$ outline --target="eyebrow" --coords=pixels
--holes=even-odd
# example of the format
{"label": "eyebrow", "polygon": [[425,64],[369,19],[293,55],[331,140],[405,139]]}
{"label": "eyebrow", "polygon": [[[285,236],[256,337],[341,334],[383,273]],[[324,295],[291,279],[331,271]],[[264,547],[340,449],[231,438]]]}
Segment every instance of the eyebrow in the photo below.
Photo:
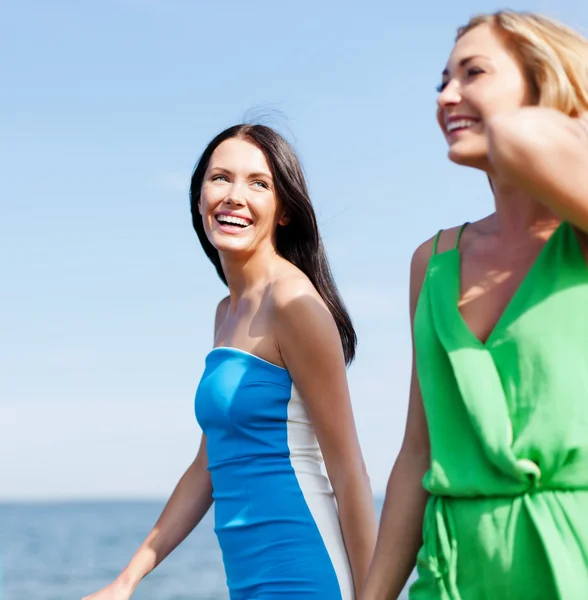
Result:
{"label": "eyebrow", "polygon": [[[272,176],[270,173],[260,172],[253,172],[248,175],[248,177],[253,178],[264,178],[272,180]],[[222,167],[215,166],[211,168],[211,171],[218,171],[230,175],[234,174],[232,171]]]}
{"label": "eyebrow", "polygon": [[255,172],[248,175],[252,178],[266,178],[271,180],[272,178],[271,174],[262,172]]}
{"label": "eyebrow", "polygon": [[[488,60],[488,57],[481,55],[473,55],[464,58],[459,61],[458,66],[461,68],[465,67],[468,63],[476,58],[483,58]],[[449,71],[446,67],[442,72],[442,76],[445,77],[449,76]]]}

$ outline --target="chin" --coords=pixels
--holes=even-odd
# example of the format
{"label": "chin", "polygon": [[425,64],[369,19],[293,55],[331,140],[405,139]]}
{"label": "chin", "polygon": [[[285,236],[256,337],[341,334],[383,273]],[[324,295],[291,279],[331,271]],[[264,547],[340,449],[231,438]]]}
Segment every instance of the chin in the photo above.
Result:
{"label": "chin", "polygon": [[232,238],[232,239],[217,232],[212,232],[210,231],[206,231],[206,235],[211,245],[219,252],[232,251],[239,245],[239,240]]}
{"label": "chin", "polygon": [[477,169],[486,170],[488,165],[487,153],[478,148],[464,147],[466,145],[456,144],[449,148],[448,155],[449,160],[458,165]]}
{"label": "chin", "polygon": [[245,251],[246,249],[245,244],[239,240],[229,240],[221,239],[223,240],[214,239],[210,241],[212,244],[219,253],[230,255],[236,255]]}

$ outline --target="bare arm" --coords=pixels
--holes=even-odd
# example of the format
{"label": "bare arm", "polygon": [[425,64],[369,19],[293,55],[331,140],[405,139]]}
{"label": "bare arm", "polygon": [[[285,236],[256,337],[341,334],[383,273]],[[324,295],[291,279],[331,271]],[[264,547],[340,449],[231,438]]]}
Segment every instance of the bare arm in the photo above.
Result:
{"label": "bare arm", "polygon": [[[388,482],[375,553],[361,600],[396,600],[404,587],[416,563],[416,556],[422,543],[422,528],[424,511],[428,495],[422,486],[421,481],[430,464],[430,453],[428,431],[416,369],[413,341],[413,362],[407,421],[402,445]],[[411,268],[410,301],[411,324],[413,324],[416,307],[431,251],[431,243],[426,243],[415,252]]]}
{"label": "bare arm", "polygon": [[489,123],[489,158],[497,173],[517,187],[526,191],[563,219],[570,222],[582,230],[588,233],[588,117],[586,112],[581,118],[573,118],[553,109],[534,107],[526,107],[515,112],[497,116]]}
{"label": "bare arm", "polygon": [[377,529],[377,522],[370,483],[365,467],[355,425],[347,382],[345,363],[340,337],[332,316],[309,283],[308,290],[298,293],[288,289],[276,292],[277,302],[278,344],[283,359],[292,377],[294,384],[304,400],[324,458],[325,464],[338,505],[341,528],[352,571],[356,593],[361,589],[373,552]]}
{"label": "bare arm", "polygon": [[[157,522],[130,562],[115,581],[105,588],[85,598],[84,600],[125,600],[130,597],[142,579],[155,568],[188,536],[209,510],[213,502],[211,477],[207,469],[208,461],[206,446],[206,438],[203,434],[196,458],[181,477]],[[215,321],[215,336],[226,311],[228,299],[224,299],[218,306]]]}
{"label": "bare arm", "polygon": [[210,476],[207,470],[206,437],[203,436],[197,457],[181,478],[173,492],[156,524],[118,579],[122,586],[134,591],[140,581],[163,561],[192,531],[205,515],[212,504],[212,488]]}

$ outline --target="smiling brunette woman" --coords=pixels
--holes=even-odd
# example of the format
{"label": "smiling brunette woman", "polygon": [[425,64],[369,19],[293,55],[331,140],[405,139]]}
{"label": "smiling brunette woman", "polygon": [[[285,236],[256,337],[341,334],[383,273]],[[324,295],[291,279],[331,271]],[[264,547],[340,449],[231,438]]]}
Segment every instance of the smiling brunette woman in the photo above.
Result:
{"label": "smiling brunette woman", "polygon": [[588,124],[588,40],[554,21],[533,14],[503,12],[474,18],[459,34],[443,75],[438,102],[438,120],[454,163],[482,170],[491,180],[496,212],[478,222],[441,232],[417,249],[412,262],[411,303],[415,356],[405,438],[389,481],[376,552],[362,599],[370,600],[396,599],[416,563],[419,577],[410,590],[410,600],[578,600],[588,598]]}
{"label": "smiling brunette woman", "polygon": [[196,415],[204,433],[198,455],[180,481],[152,532],[114,584],[89,597],[93,600],[119,600],[128,599],[140,580],[169,554],[192,531],[215,501],[215,528],[223,555],[231,600],[328,599],[352,600],[363,583],[375,544],[377,524],[370,487],[356,433],[346,377],[346,366],[354,357],[356,339],[354,330],[331,276],[300,164],[290,145],[272,129],[258,125],[238,125],[223,132],[206,147],[191,180],[192,221],[204,249],[230,293],[218,306],[214,328],[214,347],[209,354],[195,400]]}

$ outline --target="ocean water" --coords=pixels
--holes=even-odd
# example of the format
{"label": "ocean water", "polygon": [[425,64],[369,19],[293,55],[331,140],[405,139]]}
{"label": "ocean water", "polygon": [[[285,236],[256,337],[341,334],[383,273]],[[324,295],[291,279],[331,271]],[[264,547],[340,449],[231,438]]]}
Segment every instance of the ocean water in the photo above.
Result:
{"label": "ocean water", "polygon": [[[78,600],[112,581],[126,564],[154,524],[163,507],[163,502],[150,501],[106,502],[71,502],[0,504],[0,549],[3,587],[0,600]],[[152,573],[139,586],[132,600],[228,600],[228,596],[220,551],[213,529],[212,510],[189,537]]]}

